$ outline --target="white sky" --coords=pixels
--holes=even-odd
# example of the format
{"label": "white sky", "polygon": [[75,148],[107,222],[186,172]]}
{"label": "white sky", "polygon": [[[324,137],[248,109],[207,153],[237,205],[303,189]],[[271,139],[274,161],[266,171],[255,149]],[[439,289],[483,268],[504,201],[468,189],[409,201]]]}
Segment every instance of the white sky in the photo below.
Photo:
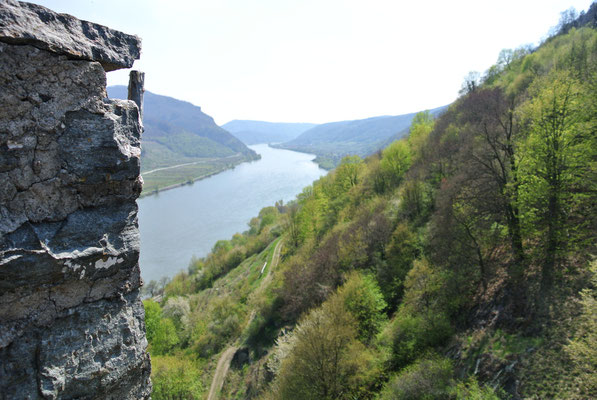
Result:
{"label": "white sky", "polygon": [[[593,0],[457,0],[451,1],[351,0],[32,0],[38,4],[141,37],[143,41],[142,57],[133,67],[146,72],[146,90],[189,101],[199,106],[220,125],[234,119],[251,119],[281,122],[308,122],[319,123],[384,115],[396,115],[446,105],[454,100],[464,77],[469,71],[483,72],[495,62],[501,49],[539,42],[559,20],[560,12],[572,7],[579,11],[588,9]],[[128,70],[108,73],[108,85],[128,84]]]}

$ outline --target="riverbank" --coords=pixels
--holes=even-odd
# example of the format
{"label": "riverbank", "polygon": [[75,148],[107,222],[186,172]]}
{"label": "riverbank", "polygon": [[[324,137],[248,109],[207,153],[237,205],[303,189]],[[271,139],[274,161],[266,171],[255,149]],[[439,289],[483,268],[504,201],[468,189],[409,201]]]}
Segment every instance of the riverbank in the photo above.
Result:
{"label": "riverbank", "polygon": [[144,181],[143,190],[140,197],[150,196],[168,190],[191,184],[199,180],[205,179],[212,176],[233,168],[244,162],[249,162],[259,160],[261,156],[254,157],[250,157],[240,154],[230,157],[217,159],[201,160],[194,162],[154,169],[141,174]]}
{"label": "riverbank", "polygon": [[315,154],[316,156],[313,161],[321,168],[327,171],[334,169],[340,162],[344,156],[339,154],[333,154],[329,153],[321,152],[314,148],[307,146],[300,146],[288,145],[285,143],[276,143],[274,144],[270,144],[270,147],[281,149],[294,151],[309,154]]}
{"label": "riverbank", "polygon": [[180,270],[186,270],[193,255],[200,257],[205,256],[219,239],[228,239],[238,232],[243,232],[249,228],[247,223],[260,212],[263,207],[272,206],[281,199],[285,203],[295,198],[304,188],[326,173],[313,162],[314,155],[272,148],[267,145],[248,146],[261,155],[261,159],[254,162],[244,162],[234,168],[217,173],[208,179],[202,179],[191,185],[183,185],[175,189],[162,192],[157,196],[146,196],[139,200],[139,225],[141,236],[141,246],[140,265],[144,281],[157,280],[164,276],[171,277]]}

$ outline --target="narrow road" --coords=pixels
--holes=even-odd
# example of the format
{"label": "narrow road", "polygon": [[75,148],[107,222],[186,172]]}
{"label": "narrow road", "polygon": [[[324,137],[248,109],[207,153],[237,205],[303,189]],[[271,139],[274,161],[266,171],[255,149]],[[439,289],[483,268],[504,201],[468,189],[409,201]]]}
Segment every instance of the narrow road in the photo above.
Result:
{"label": "narrow road", "polygon": [[[233,345],[225,350],[218,361],[211,385],[207,400],[214,400],[218,399],[222,387],[233,357],[238,347]],[[284,240],[280,239],[275,248],[273,253],[271,262],[267,269],[266,275],[261,282],[257,290],[260,290],[266,286],[271,280],[271,271],[277,266],[280,257],[281,245]],[[256,314],[256,310],[252,310],[248,321],[247,326],[251,323]]]}
{"label": "narrow road", "polygon": [[197,164],[204,163],[211,161],[226,159],[232,158],[236,157],[240,155],[240,153],[237,153],[226,157],[216,158],[207,158],[193,162],[186,163],[174,165],[173,166],[163,167],[154,169],[144,172],[142,172],[142,175],[146,175],[159,171],[178,168],[180,167]]}

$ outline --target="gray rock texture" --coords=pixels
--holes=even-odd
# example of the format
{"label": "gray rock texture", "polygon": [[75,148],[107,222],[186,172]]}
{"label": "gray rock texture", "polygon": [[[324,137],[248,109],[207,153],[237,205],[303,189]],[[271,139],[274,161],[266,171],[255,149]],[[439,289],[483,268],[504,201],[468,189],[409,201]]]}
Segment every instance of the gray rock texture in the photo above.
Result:
{"label": "gray rock texture", "polygon": [[[136,38],[125,46],[110,44],[115,38],[131,38],[126,35],[33,5],[0,0],[0,399],[74,398],[89,399],[142,399],[151,396],[150,363],[145,335],[143,306],[140,300],[139,243],[136,199],[141,192],[140,163],[140,138],[142,127],[138,106],[132,101],[107,99],[105,65],[120,65],[139,51]],[[47,30],[41,26],[30,33],[34,41],[15,40],[33,18],[37,14],[39,24],[47,23]],[[56,46],[66,31],[65,47]],[[92,41],[92,32],[105,32]],[[99,27],[100,31],[84,27]],[[116,54],[121,48],[124,56]]]}
{"label": "gray rock texture", "polygon": [[101,25],[81,20],[67,14],[59,14],[39,5],[13,0],[0,0],[0,35],[3,41],[15,44],[28,44],[58,54],[62,54],[75,59],[81,59],[100,62],[106,71],[132,67],[134,60],[140,58],[141,42],[139,37],[120,32]]}

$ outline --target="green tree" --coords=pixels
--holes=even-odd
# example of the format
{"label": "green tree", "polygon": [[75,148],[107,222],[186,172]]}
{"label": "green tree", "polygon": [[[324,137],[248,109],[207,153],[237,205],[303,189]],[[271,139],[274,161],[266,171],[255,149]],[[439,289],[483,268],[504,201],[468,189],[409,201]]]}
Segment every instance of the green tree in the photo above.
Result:
{"label": "green tree", "polygon": [[459,92],[461,94],[469,94],[474,92],[478,89],[481,84],[481,76],[479,72],[475,71],[470,71],[464,79]]}
{"label": "green tree", "polygon": [[344,192],[358,184],[359,180],[360,171],[362,167],[362,159],[356,155],[344,157],[336,168],[334,176],[335,183],[338,188],[338,194]]}
{"label": "green tree", "polygon": [[383,295],[391,310],[396,308],[403,294],[404,281],[418,253],[417,242],[416,237],[405,223],[399,223],[392,234],[390,241],[386,249],[386,260],[377,266],[376,276],[381,288]]}
{"label": "green tree", "polygon": [[426,222],[427,217],[432,204],[428,188],[424,183],[416,179],[409,179],[403,184],[400,200],[400,209],[403,215],[413,222],[418,223]]}
{"label": "green tree", "polygon": [[162,315],[161,307],[158,303],[152,300],[144,300],[143,303],[144,305],[145,315],[146,335],[149,342],[153,341],[159,328],[160,323]]}
{"label": "green tree", "polygon": [[[463,166],[458,185],[463,187],[463,193],[455,197],[463,198],[471,212],[485,217],[476,219],[480,223],[490,215],[496,222],[507,224],[508,235],[515,261],[510,271],[510,277],[513,281],[513,286],[520,288],[524,269],[524,250],[520,225],[519,196],[519,166],[518,143],[520,135],[520,123],[515,112],[516,106],[519,101],[516,95],[507,96],[500,88],[479,90],[468,95],[462,103],[462,116],[463,136],[466,140],[463,153]],[[488,228],[479,225],[478,229],[485,230]],[[478,243],[472,245],[478,248]]]}
{"label": "green tree", "polygon": [[445,295],[446,277],[442,271],[432,266],[427,259],[415,261],[405,280],[405,291],[402,304],[392,324],[393,335],[392,354],[392,364],[399,369],[422,355],[427,349],[443,344],[452,333],[452,329],[448,317],[448,311],[452,305],[451,300]]}
{"label": "green tree", "polygon": [[379,372],[375,367],[375,358],[357,339],[357,324],[353,317],[346,309],[342,300],[337,296],[333,296],[320,307],[311,312],[299,322],[293,334],[294,344],[290,353],[282,362],[279,375],[278,398],[285,399],[324,400],[354,398],[362,387],[366,387],[368,382],[376,379]]}
{"label": "green tree", "polygon": [[188,320],[190,312],[190,308],[189,303],[187,298],[181,296],[169,297],[162,311],[162,315],[166,318],[171,319],[177,329],[177,331],[181,331],[186,328],[188,324]]}
{"label": "green tree", "polygon": [[151,300],[144,300],[143,302],[145,310],[146,333],[149,344],[149,351],[153,354],[165,354],[177,345],[179,340],[174,323],[171,319],[162,317],[162,310],[159,304]]}
{"label": "green tree", "polygon": [[357,322],[358,328],[358,336],[361,341],[368,342],[375,337],[386,318],[383,312],[386,306],[383,296],[379,287],[374,279],[369,275],[364,275],[359,272],[353,271],[348,276],[347,280],[342,287],[338,288],[338,294],[343,301],[348,311],[353,315]]}
{"label": "green tree", "polygon": [[550,288],[553,284],[555,268],[561,261],[567,247],[574,242],[573,232],[567,219],[567,212],[575,208],[575,204],[579,197],[572,194],[585,185],[578,179],[587,178],[586,168],[590,164],[591,142],[586,140],[582,122],[585,116],[582,85],[566,71],[553,70],[547,76],[537,79],[529,90],[532,97],[524,109],[529,126],[528,137],[525,144],[525,156],[522,160],[523,182],[521,189],[524,193],[523,201],[527,232],[532,236],[539,236],[543,244],[541,248],[544,255],[542,274],[542,283],[544,288]]}
{"label": "green tree", "polygon": [[407,140],[399,140],[392,143],[382,151],[382,158],[380,163],[381,171],[385,174],[386,178],[391,185],[396,186],[400,184],[406,172],[410,166],[412,161],[412,155]]}
{"label": "green tree", "polygon": [[277,207],[265,207],[260,211],[259,216],[260,218],[259,233],[261,233],[265,227],[273,224],[277,220],[279,213]]}
{"label": "green tree", "polygon": [[434,119],[429,111],[425,111],[416,114],[411,123],[408,139],[408,143],[415,157],[424,157],[425,144],[429,135],[433,129],[434,123]]}

